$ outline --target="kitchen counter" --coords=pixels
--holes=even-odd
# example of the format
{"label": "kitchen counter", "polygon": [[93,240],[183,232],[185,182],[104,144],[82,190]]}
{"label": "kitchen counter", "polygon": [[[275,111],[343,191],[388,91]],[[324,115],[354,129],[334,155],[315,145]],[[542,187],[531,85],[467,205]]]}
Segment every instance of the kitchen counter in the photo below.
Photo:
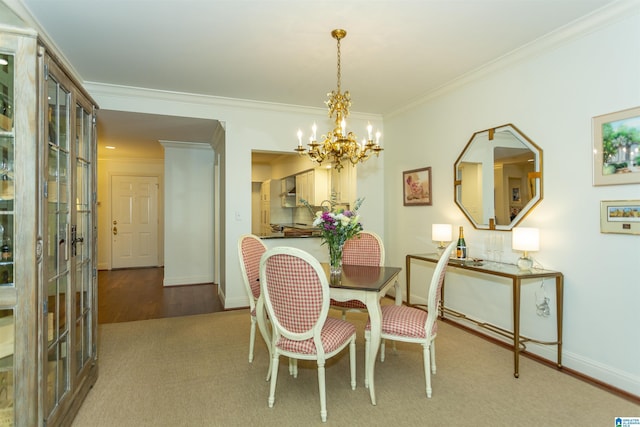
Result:
{"label": "kitchen counter", "polygon": [[264,239],[287,238],[301,238],[320,237],[320,231],[318,228],[311,225],[299,223],[292,224],[272,224],[272,231],[269,233],[262,233],[258,236]]}

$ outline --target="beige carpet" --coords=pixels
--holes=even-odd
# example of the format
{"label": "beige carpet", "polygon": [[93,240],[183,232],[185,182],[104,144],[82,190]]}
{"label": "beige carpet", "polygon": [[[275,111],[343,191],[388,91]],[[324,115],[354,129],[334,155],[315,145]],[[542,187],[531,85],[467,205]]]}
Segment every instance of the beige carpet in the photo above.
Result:
{"label": "beige carpet", "polygon": [[[297,380],[289,376],[285,360],[281,360],[275,407],[267,406],[268,386],[265,377],[268,364],[266,347],[258,333],[254,363],[248,364],[249,315],[246,310],[223,313],[100,325],[99,377],[72,425],[76,427],[117,426],[291,426],[321,425],[316,370],[313,364],[301,361]],[[376,364],[377,406],[371,406],[368,391],[363,385],[364,342],[362,330],[366,314],[349,313],[347,318],[358,326],[358,386],[354,392],[349,386],[348,353],[344,352],[326,366],[328,424],[358,426],[386,425],[471,426],[613,426],[615,416],[640,416],[640,406],[526,358],[521,358],[520,379],[513,379],[512,352],[441,321],[437,347],[438,374],[433,377],[433,398],[425,397],[421,346],[398,343],[395,355],[388,347],[386,362]]]}

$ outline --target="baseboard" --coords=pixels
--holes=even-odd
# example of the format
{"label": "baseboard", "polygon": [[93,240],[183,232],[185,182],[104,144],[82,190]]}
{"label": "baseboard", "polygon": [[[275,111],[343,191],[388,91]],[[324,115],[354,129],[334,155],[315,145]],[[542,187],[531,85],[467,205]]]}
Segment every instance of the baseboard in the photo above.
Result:
{"label": "baseboard", "polygon": [[222,302],[225,310],[243,308],[249,307],[249,302],[247,297],[226,298],[221,292],[220,297]]}
{"label": "baseboard", "polygon": [[163,286],[173,286],[192,285],[196,284],[213,283],[213,278],[206,276],[187,276],[183,277],[174,277],[170,278],[164,277],[163,282]]}

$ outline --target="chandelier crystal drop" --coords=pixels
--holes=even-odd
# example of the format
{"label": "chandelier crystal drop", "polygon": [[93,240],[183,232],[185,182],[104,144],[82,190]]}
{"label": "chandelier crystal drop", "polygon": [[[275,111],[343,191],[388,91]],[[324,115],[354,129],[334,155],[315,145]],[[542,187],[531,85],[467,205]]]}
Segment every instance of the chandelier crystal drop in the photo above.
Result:
{"label": "chandelier crystal drop", "polygon": [[349,91],[341,92],[341,60],[340,43],[347,33],[344,29],[336,29],[331,32],[332,37],[337,40],[337,89],[327,94],[328,100],[324,102],[328,108],[328,114],[330,118],[334,118],[335,128],[321,137],[321,143],[316,140],[317,127],[315,122],[312,127],[312,133],[309,138],[308,149],[302,145],[302,131],[298,130],[297,134],[298,140],[298,146],[293,150],[302,155],[307,154],[311,160],[320,164],[326,160],[332,162],[335,169],[339,171],[343,168],[342,161],[349,161],[354,167],[357,163],[366,161],[374,153],[377,157],[383,149],[380,145],[380,132],[376,132],[375,139],[370,123],[367,128],[368,138],[359,143],[355,134],[346,130],[346,119],[349,115],[349,109],[351,105],[351,96]]}

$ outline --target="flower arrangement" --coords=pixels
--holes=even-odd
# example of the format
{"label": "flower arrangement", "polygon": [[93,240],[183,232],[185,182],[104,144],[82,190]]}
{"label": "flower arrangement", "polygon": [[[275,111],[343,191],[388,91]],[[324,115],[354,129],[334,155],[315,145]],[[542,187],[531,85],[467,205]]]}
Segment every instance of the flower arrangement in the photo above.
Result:
{"label": "flower arrangement", "polygon": [[358,210],[365,199],[360,198],[355,201],[353,209],[349,210],[345,209],[336,209],[337,204],[333,196],[329,208],[325,210],[318,211],[314,214],[312,209],[306,200],[300,200],[310,211],[315,218],[312,225],[320,229],[323,244],[328,244],[330,256],[331,273],[336,274],[341,272],[342,255],[342,249],[345,242],[358,234],[363,228],[359,220]]}

